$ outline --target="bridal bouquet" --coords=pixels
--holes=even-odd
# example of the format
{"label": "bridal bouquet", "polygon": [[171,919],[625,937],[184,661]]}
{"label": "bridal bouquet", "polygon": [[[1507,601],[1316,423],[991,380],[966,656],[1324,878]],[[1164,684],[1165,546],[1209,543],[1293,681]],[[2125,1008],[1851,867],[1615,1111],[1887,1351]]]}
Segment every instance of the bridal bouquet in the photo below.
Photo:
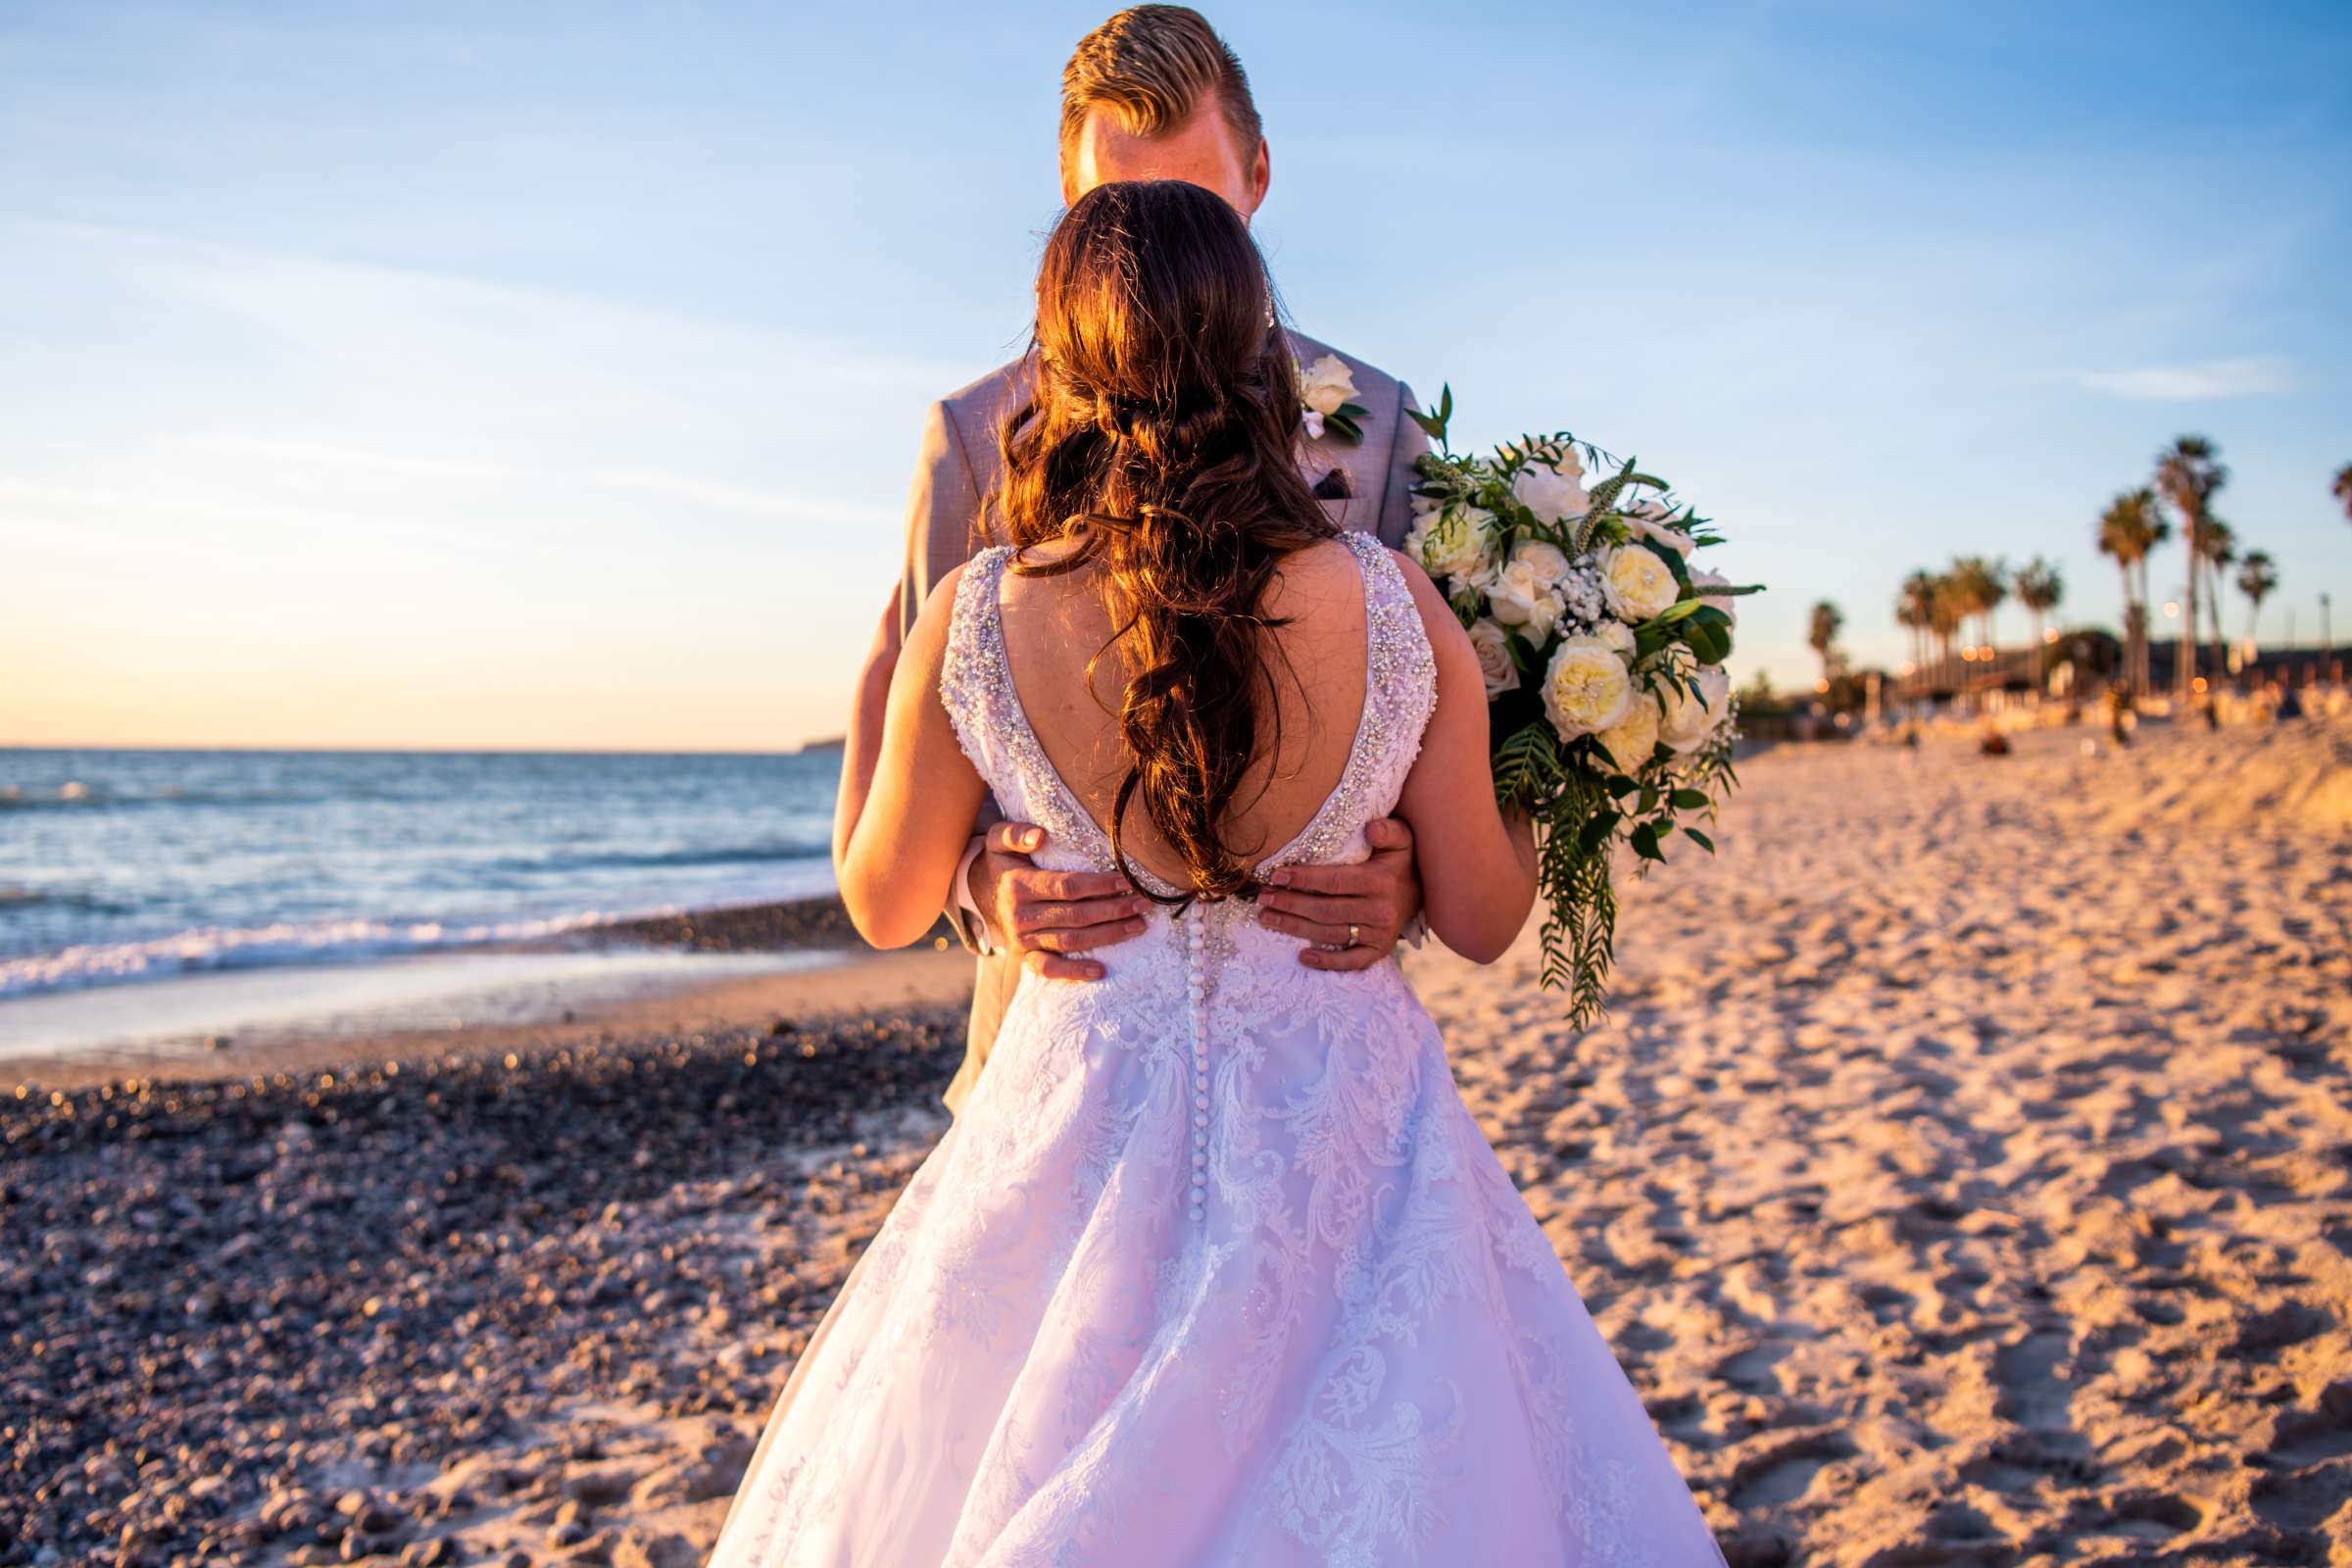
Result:
{"label": "bridal bouquet", "polygon": [[[1714,844],[1692,818],[1710,819],[1732,786],[1735,713],[1727,671],[1736,596],[1761,591],[1690,565],[1693,551],[1720,542],[1708,521],[1674,500],[1666,484],[1566,433],[1519,439],[1484,457],[1452,453],[1446,440],[1453,404],[1447,387],[1434,416],[1413,415],[1438,447],[1418,461],[1414,527],[1404,546],[1447,597],[1479,655],[1489,698],[1496,794],[1502,806],[1529,813],[1539,828],[1539,890],[1549,906],[1543,931],[1543,985],[1569,990],[1571,1022],[1584,1026],[1602,1012],[1617,912],[1611,854],[1621,840],[1644,862],[1661,861],[1676,831],[1711,853]],[[1587,463],[1606,476],[1586,488]]]}

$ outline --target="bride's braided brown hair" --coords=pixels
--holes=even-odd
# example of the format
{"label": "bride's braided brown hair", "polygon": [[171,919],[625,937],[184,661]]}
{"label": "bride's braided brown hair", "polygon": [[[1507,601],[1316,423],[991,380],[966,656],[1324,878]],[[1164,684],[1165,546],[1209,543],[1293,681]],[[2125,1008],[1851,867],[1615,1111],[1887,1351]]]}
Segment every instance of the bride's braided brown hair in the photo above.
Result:
{"label": "bride's braided brown hair", "polygon": [[1122,642],[1132,670],[1119,710],[1128,768],[1116,794],[1108,830],[1117,865],[1146,894],[1123,848],[1122,825],[1135,801],[1191,870],[1192,893],[1161,902],[1249,893],[1250,865],[1225,839],[1222,824],[1259,748],[1261,724],[1277,727],[1264,633],[1281,622],[1263,614],[1260,600],[1282,558],[1337,533],[1298,472],[1296,449],[1301,405],[1289,342],[1277,325],[1270,278],[1243,221],[1218,195],[1179,180],[1101,184],[1076,201],[1049,238],[1037,285],[1034,394],[1002,428],[1004,478],[994,502],[1007,538],[1022,548],[1070,536],[1077,547],[1058,562],[1013,567],[1044,576],[1095,563],[1102,571],[1116,630],[1086,667],[1090,687],[1102,653]]}

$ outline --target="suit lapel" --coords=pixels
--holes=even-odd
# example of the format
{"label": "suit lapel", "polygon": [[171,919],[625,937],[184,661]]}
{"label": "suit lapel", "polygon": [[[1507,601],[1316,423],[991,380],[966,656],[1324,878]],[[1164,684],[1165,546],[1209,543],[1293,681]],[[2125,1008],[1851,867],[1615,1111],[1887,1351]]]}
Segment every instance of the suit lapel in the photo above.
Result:
{"label": "suit lapel", "polygon": [[[1356,401],[1368,410],[1361,421],[1363,441],[1353,444],[1334,435],[1310,439],[1300,430],[1301,469],[1324,512],[1335,526],[1376,531],[1380,517],[1387,475],[1386,456],[1391,444],[1390,427],[1397,415],[1393,383],[1360,386]],[[1335,350],[1298,332],[1288,333],[1296,362],[1303,368]],[[1339,355],[1361,379],[1371,379],[1356,363]],[[1335,497],[1329,492],[1344,485],[1345,495]]]}

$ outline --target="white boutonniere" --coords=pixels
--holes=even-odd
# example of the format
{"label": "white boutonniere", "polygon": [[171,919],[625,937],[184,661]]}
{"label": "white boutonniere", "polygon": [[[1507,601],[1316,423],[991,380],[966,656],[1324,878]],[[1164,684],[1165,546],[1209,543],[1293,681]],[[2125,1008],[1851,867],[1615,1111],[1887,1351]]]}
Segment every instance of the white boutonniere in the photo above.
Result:
{"label": "white boutonniere", "polygon": [[1353,444],[1362,440],[1361,420],[1370,412],[1353,401],[1357,393],[1350,368],[1338,356],[1326,354],[1309,367],[1298,368],[1298,373],[1301,389],[1303,425],[1310,440],[1322,438],[1327,431]]}

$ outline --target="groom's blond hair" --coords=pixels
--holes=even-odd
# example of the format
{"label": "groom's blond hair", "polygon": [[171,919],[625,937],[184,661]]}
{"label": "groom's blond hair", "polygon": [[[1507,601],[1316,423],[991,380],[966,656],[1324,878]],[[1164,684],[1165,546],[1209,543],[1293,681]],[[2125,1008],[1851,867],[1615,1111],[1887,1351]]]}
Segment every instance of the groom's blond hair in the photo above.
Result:
{"label": "groom's blond hair", "polygon": [[1132,7],[1117,13],[1080,40],[1063,71],[1059,141],[1065,160],[1090,113],[1099,106],[1113,109],[1128,133],[1147,138],[1165,134],[1187,123],[1204,98],[1213,95],[1246,163],[1256,152],[1263,130],[1239,58],[1198,12],[1186,7],[1154,4]]}

